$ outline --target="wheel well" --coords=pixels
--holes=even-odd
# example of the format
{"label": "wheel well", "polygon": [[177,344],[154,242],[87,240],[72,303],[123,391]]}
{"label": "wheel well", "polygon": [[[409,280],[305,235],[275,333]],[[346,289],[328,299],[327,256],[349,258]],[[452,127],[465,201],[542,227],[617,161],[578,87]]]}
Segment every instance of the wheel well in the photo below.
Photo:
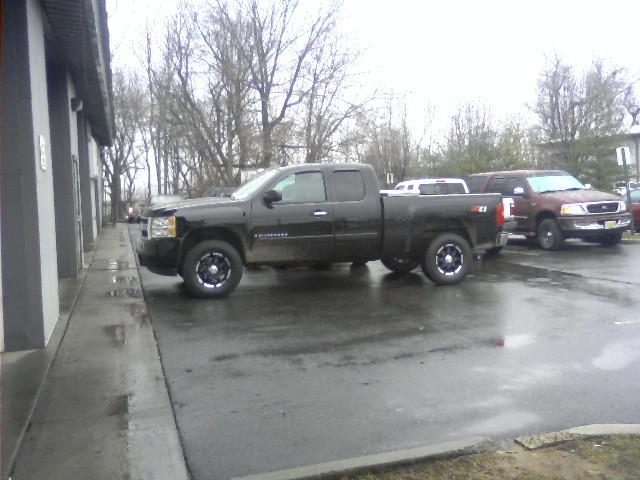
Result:
{"label": "wheel well", "polygon": [[437,237],[445,233],[449,233],[456,234],[463,238],[469,245],[472,245],[469,234],[468,230],[464,229],[461,225],[451,225],[450,228],[443,230],[436,231],[432,230],[427,230],[423,232],[424,249],[426,250],[433,240]]}
{"label": "wheel well", "polygon": [[228,229],[222,228],[206,228],[202,229],[198,229],[188,232],[181,242],[180,262],[180,266],[187,252],[196,244],[206,240],[218,240],[226,242],[235,248],[241,257],[244,263],[246,259],[244,247],[238,236]]}
{"label": "wheel well", "polygon": [[548,211],[543,211],[539,213],[538,213],[536,217],[535,231],[537,232],[539,226],[542,221],[546,219],[556,219],[556,217],[552,212]]}

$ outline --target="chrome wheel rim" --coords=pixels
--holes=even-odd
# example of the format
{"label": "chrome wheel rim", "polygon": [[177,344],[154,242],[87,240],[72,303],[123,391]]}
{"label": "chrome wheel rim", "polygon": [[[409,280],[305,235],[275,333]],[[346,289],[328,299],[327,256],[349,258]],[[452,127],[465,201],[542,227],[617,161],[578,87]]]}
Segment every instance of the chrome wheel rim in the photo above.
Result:
{"label": "chrome wheel rim", "polygon": [[204,288],[215,289],[222,287],[229,278],[231,273],[231,264],[228,258],[218,252],[207,252],[200,257],[196,265],[195,271],[197,280]]}
{"label": "chrome wheel rim", "polygon": [[453,243],[448,243],[441,246],[436,253],[435,258],[437,268],[440,273],[446,276],[453,276],[459,273],[463,267],[464,261],[464,255],[461,248],[457,245]]}

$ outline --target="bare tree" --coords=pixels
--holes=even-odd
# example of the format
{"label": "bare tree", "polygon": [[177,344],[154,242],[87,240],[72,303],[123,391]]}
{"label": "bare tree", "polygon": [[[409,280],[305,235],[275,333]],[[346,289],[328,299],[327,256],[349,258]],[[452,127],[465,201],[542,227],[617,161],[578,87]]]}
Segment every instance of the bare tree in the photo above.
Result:
{"label": "bare tree", "polygon": [[448,170],[454,175],[463,176],[477,172],[490,170],[492,162],[499,158],[499,153],[497,147],[498,131],[490,108],[482,104],[471,102],[466,102],[459,107],[457,112],[452,116],[450,129],[445,139],[445,144],[443,153]]}
{"label": "bare tree", "polygon": [[[306,88],[301,108],[304,113],[304,136],[305,162],[313,163],[328,159],[336,147],[338,140],[337,133],[344,123],[362,109],[376,94],[363,98],[351,88],[351,68],[360,54],[344,48],[349,43],[346,39],[336,35],[333,27],[328,29],[328,34],[319,40],[303,67],[303,77]],[[344,98],[347,93],[353,100],[349,101]]]}
{"label": "bare tree", "polygon": [[594,60],[588,71],[580,76],[576,74],[573,67],[557,56],[548,62],[539,79],[537,99],[531,109],[538,116],[544,159],[547,165],[565,168],[584,180],[603,186],[609,183],[609,177],[615,173],[615,163],[602,161],[609,156],[615,144],[619,141],[626,112],[624,106],[624,98],[629,86],[625,70],[621,68],[607,68],[602,60]]}
{"label": "bare tree", "polygon": [[269,167],[278,148],[274,140],[274,131],[284,121],[289,110],[303,101],[304,92],[301,88],[303,67],[313,50],[334,27],[334,19],[337,14],[337,3],[331,4],[328,9],[306,23],[299,14],[299,0],[286,0],[264,4],[258,0],[237,1],[233,12],[226,8],[227,4],[218,0],[219,11],[227,15],[225,24],[243,26],[247,29],[236,28],[229,32],[241,57],[246,61],[249,68],[249,86],[256,95],[258,109],[261,143],[261,158],[258,166]]}
{"label": "bare tree", "polygon": [[127,202],[132,202],[135,189],[135,183],[140,167],[140,159],[144,153],[144,148],[140,146],[139,134],[144,114],[144,104],[139,79],[133,75],[128,75],[121,71],[115,71],[113,77],[113,91],[114,111],[116,128],[112,147],[102,157],[106,183],[111,202],[111,221],[115,223],[120,218],[124,217],[124,207],[122,202],[123,186]]}

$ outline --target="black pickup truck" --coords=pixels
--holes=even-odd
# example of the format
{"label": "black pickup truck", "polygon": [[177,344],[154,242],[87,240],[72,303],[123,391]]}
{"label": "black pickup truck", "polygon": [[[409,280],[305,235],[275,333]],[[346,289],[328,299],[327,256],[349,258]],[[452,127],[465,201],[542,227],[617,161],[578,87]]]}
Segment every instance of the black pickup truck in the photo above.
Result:
{"label": "black pickup truck", "polygon": [[364,262],[378,259],[393,272],[408,272],[420,265],[425,275],[436,284],[453,284],[462,280],[468,272],[472,249],[486,250],[506,245],[507,234],[502,232],[503,206],[500,194],[482,194],[399,196],[381,194],[373,167],[362,164],[303,164],[267,169],[236,190],[230,198],[205,198],[162,207],[149,212],[142,224],[142,237],[136,248],[140,264],[156,274],[181,275],[189,289],[197,296],[205,298],[221,298],[232,292],[240,282],[244,265],[269,265],[273,266],[341,262]]}

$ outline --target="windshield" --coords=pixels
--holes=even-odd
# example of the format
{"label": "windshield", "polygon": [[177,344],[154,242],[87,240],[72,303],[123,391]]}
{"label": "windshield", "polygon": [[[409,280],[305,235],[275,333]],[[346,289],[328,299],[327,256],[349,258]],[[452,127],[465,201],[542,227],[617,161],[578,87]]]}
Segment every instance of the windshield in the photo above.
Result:
{"label": "windshield", "polygon": [[533,192],[537,193],[552,192],[579,189],[585,189],[585,187],[579,180],[568,174],[556,174],[558,175],[536,176],[528,177],[527,180]]}
{"label": "windshield", "polygon": [[[640,190],[634,190],[630,192],[631,202],[632,203],[640,203]],[[626,202],[628,198],[628,197],[625,194],[624,198]]]}
{"label": "windshield", "polygon": [[274,176],[278,173],[279,169],[268,169],[254,176],[247,182],[239,187],[230,197],[237,200],[243,200],[251,197],[273,179]]}

